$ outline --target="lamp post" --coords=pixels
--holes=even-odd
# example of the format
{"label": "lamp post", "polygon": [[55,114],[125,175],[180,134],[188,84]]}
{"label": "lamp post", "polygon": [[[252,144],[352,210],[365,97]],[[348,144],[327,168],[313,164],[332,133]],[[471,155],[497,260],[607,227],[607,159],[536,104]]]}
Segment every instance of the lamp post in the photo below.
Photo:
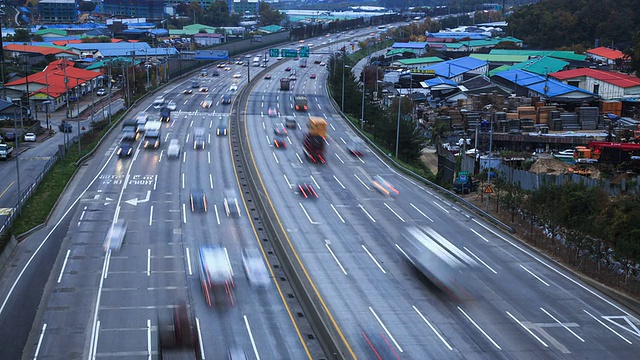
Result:
{"label": "lamp post", "polygon": [[49,130],[49,122],[50,118],[49,109],[49,104],[53,103],[49,100],[45,100],[47,101],[43,101],[42,104],[43,105],[45,106],[46,120],[46,128],[48,132]]}
{"label": "lamp post", "polygon": [[362,71],[363,76],[362,89],[362,94],[361,115],[361,131],[363,131],[364,125],[364,118],[365,102],[366,82],[366,68],[364,65]]}
{"label": "lamp post", "polygon": [[[16,136],[15,142],[16,160],[16,168],[17,184],[18,200],[18,204],[20,204],[22,198],[20,182],[19,159],[19,140],[17,122],[16,114],[14,111],[14,129]],[[20,106],[20,112],[22,115],[22,106]]]}
{"label": "lamp post", "polygon": [[396,143],[395,152],[395,156],[396,160],[398,159],[399,143],[400,128],[401,108],[401,93],[399,88],[398,103],[398,107],[397,124]]}

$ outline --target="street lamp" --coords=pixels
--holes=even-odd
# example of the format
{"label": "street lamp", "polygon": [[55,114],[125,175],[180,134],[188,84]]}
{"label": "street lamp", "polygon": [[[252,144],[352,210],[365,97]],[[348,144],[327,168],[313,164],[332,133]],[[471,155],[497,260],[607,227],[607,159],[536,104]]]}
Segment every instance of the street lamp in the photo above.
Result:
{"label": "street lamp", "polygon": [[346,65],[345,62],[345,58],[343,55],[342,68],[343,66],[342,73],[342,86],[341,105],[341,111],[344,112],[344,103],[345,85],[345,68],[350,68],[350,66]]}
{"label": "street lamp", "polygon": [[402,89],[398,89],[399,92],[398,97],[398,106],[397,125],[396,142],[395,151],[395,155],[396,161],[398,158],[399,143],[400,127],[401,107],[401,101],[402,95],[400,91]]}
{"label": "street lamp", "polygon": [[366,66],[363,66],[362,71],[363,76],[362,89],[362,95],[361,116],[361,131],[363,131],[364,125],[364,118],[365,102],[366,82]]}

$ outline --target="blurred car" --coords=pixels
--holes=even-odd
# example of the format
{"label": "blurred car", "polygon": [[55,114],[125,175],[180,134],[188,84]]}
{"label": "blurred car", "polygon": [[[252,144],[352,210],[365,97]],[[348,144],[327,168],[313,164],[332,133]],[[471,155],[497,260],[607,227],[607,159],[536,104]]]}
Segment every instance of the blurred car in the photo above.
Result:
{"label": "blurred car", "polygon": [[288,133],[287,129],[282,123],[274,125],[273,130],[275,135],[280,136],[286,136]]}
{"label": "blurred car", "polygon": [[167,157],[171,159],[172,158],[178,158],[180,154],[180,147],[179,140],[177,139],[171,139],[167,150]]}
{"label": "blurred car", "polygon": [[320,64],[321,62],[321,60],[314,60],[314,64]]}
{"label": "blurred car", "polygon": [[354,137],[349,140],[349,142],[347,145],[347,149],[349,150],[351,154],[358,157],[363,156],[364,147],[364,143],[361,138]]}
{"label": "blurred car", "polygon": [[300,195],[306,199],[307,198],[318,198],[318,195],[314,188],[312,184],[304,182],[302,182],[297,185]]}
{"label": "blurred car", "polygon": [[176,103],[174,101],[170,101],[167,106],[167,108],[171,111],[175,111],[177,106],[176,107]]}
{"label": "blurred car", "polygon": [[249,282],[253,286],[266,286],[270,284],[271,280],[269,272],[264,262],[260,252],[256,249],[251,248],[249,249],[243,249],[242,254],[242,263]]}
{"label": "blurred car", "polygon": [[4,140],[8,142],[15,142],[16,138],[16,136],[14,132],[6,132],[4,136]]}
{"label": "blurred car", "polygon": [[250,359],[247,356],[246,352],[241,348],[236,347],[228,349],[228,359],[231,360],[246,360]]}
{"label": "blurred car", "polygon": [[310,77],[310,79],[316,79],[317,75],[316,77],[316,74],[311,74]]}
{"label": "blurred car", "polygon": [[213,70],[211,74],[211,75],[215,77],[219,76],[219,72],[217,70]]}
{"label": "blurred car", "polygon": [[195,128],[194,131],[194,150],[199,148],[204,150],[206,141],[205,132],[204,128]]}
{"label": "blurred car", "polygon": [[103,96],[107,94],[107,90],[103,88],[99,88],[96,92],[96,95],[101,96]]}
{"label": "blurred car", "polygon": [[373,179],[372,183],[376,190],[385,195],[398,195],[399,191],[388,182],[380,176],[376,174],[373,178]]}
{"label": "blurred car", "polygon": [[277,112],[276,108],[274,107],[269,107],[268,110],[268,116],[271,117],[276,117],[278,115]]}
{"label": "blurred car", "polygon": [[131,141],[128,140],[124,140],[120,142],[117,152],[117,156],[120,158],[127,157],[131,156],[133,153],[133,145]]}
{"label": "blurred car", "polygon": [[190,197],[191,212],[208,212],[208,207],[206,195],[201,189],[196,189],[191,192]]}
{"label": "blurred car", "polygon": [[114,251],[118,251],[121,247],[124,241],[126,235],[127,227],[126,222],[119,220],[112,224],[105,238],[104,243],[104,250],[106,251],[110,250]]}
{"label": "blurred car", "polygon": [[202,108],[207,109],[205,108],[209,108],[211,107],[213,102],[210,100],[205,100],[201,102],[201,104]]}
{"label": "blurred car", "polygon": [[240,78],[241,76],[241,74],[239,73],[234,73],[233,76],[233,78]]}
{"label": "blurred car", "polygon": [[282,149],[286,149],[286,142],[282,139],[274,139],[273,142],[275,147],[278,148]]}
{"label": "blurred car", "polygon": [[229,91],[237,91],[238,89],[238,85],[234,83],[233,82],[230,86]]}
{"label": "blurred car", "polygon": [[200,87],[199,90],[201,92],[207,92],[209,91],[208,87]]}
{"label": "blurred car", "polygon": [[217,127],[216,131],[216,135],[219,136],[226,136],[227,134],[227,126],[225,125],[221,125]]}
{"label": "blurred car", "polygon": [[242,61],[239,60],[234,63],[237,65],[243,65],[243,61]]}
{"label": "blurred car", "polygon": [[283,60],[283,57],[280,56],[275,59],[279,60]]}
{"label": "blurred car", "polygon": [[286,66],[285,71],[291,71],[291,67],[287,67]]}
{"label": "blurred car", "polygon": [[186,89],[181,93],[186,94],[192,94],[193,92],[193,90],[191,89]]}
{"label": "blurred car", "polygon": [[223,63],[219,63],[218,65],[217,63],[217,68],[225,68],[225,65]]}
{"label": "blurred car", "polygon": [[[59,130],[64,133],[71,133],[73,129],[73,125],[70,124],[70,123],[63,121],[59,126]],[[6,141],[14,141],[15,139],[15,134],[14,136],[14,140],[10,140],[6,137],[10,134],[13,134],[11,133],[6,133],[4,138],[5,138]]]}
{"label": "blurred car", "polygon": [[322,62],[318,65],[323,66],[327,65],[323,62]]}
{"label": "blurred car", "polygon": [[296,129],[297,127],[297,122],[293,117],[289,116],[288,115],[285,119],[285,126],[288,128],[292,129]]}
{"label": "blurred car", "polygon": [[231,67],[227,66],[226,68],[225,66],[225,71],[230,71],[233,69]]}
{"label": "blurred car", "polygon": [[231,104],[231,100],[232,98],[230,94],[224,94],[222,97],[222,101],[221,99],[222,104]]}
{"label": "blurred car", "polygon": [[272,78],[271,74],[267,74],[264,76],[265,77],[263,78],[268,80]]}
{"label": "blurred car", "polygon": [[291,74],[289,77],[290,80],[297,80],[297,76],[295,74]]}
{"label": "blurred car", "polygon": [[34,133],[29,132],[24,135],[24,141],[27,142],[35,142],[37,137],[36,136]]}
{"label": "blurred car", "polygon": [[236,193],[232,190],[228,189],[224,191],[224,205],[225,211],[228,217],[240,217],[240,208],[238,199]]}

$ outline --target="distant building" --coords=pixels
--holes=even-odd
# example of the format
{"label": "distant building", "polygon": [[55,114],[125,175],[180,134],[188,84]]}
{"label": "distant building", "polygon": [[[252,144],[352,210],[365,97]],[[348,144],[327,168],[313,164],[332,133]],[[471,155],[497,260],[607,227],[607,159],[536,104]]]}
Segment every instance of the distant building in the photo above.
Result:
{"label": "distant building", "polygon": [[196,43],[201,46],[209,46],[223,43],[224,41],[224,35],[215,33],[214,34],[204,33],[198,33],[193,35],[193,38]]}
{"label": "distant building", "polygon": [[245,14],[254,14],[254,15],[258,13],[259,4],[259,0],[233,0],[231,5],[233,5],[229,7],[232,13],[244,15]]}
{"label": "distant building", "polygon": [[569,70],[551,73],[550,76],[559,80],[569,85],[581,88],[599,95],[605,100],[620,99],[626,96],[636,96],[640,95],[640,78],[629,75],[611,71],[605,71],[587,68]]}
{"label": "distant building", "polygon": [[37,7],[40,18],[41,21],[45,23],[71,23],[76,22],[78,13],[75,0],[40,0]]}
{"label": "distant building", "polygon": [[119,16],[136,17],[159,20],[164,18],[164,0],[104,0],[103,3],[104,12],[112,15]]}
{"label": "distant building", "polygon": [[621,59],[626,60],[627,56],[622,53],[621,51],[604,47],[598,47],[598,48],[587,50],[587,56],[595,61],[597,61],[611,65],[613,65],[617,59]]}

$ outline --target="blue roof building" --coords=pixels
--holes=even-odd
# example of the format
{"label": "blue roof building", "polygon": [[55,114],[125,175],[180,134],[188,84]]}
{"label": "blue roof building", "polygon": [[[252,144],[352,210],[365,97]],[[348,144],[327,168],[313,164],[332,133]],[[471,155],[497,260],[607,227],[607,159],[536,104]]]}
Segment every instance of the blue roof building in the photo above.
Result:
{"label": "blue roof building", "polygon": [[393,50],[394,49],[410,49],[415,50],[418,56],[419,56],[423,55],[426,51],[427,43],[425,42],[408,42],[404,43],[400,42],[397,42],[392,45]]}
{"label": "blue roof building", "polygon": [[448,32],[440,32],[434,33],[426,32],[426,37],[443,38],[450,38],[460,40],[460,39],[481,40],[487,39],[491,37],[486,34],[481,33],[467,32],[456,32],[450,31]]}
{"label": "blue roof building", "polygon": [[497,73],[492,77],[492,81],[511,89],[515,89],[516,96],[539,96],[545,99],[560,101],[588,101],[598,99],[598,95],[580,88],[569,85],[549,77],[518,69],[513,69]]}
{"label": "blue roof building", "polygon": [[443,62],[420,68],[420,70],[433,70],[437,76],[452,80],[453,82],[458,83],[463,82],[465,74],[477,75],[481,74],[485,74],[488,72],[489,66],[488,62],[470,57],[463,57],[456,59],[448,60]]}
{"label": "blue roof building", "polygon": [[138,42],[134,43],[126,42],[121,42],[119,43],[87,43],[67,44],[69,49],[82,55],[98,58],[102,57],[106,58],[131,56],[133,51],[135,57],[149,57],[153,56],[160,57],[177,55],[178,51],[174,47],[165,48],[151,48],[147,42]]}

